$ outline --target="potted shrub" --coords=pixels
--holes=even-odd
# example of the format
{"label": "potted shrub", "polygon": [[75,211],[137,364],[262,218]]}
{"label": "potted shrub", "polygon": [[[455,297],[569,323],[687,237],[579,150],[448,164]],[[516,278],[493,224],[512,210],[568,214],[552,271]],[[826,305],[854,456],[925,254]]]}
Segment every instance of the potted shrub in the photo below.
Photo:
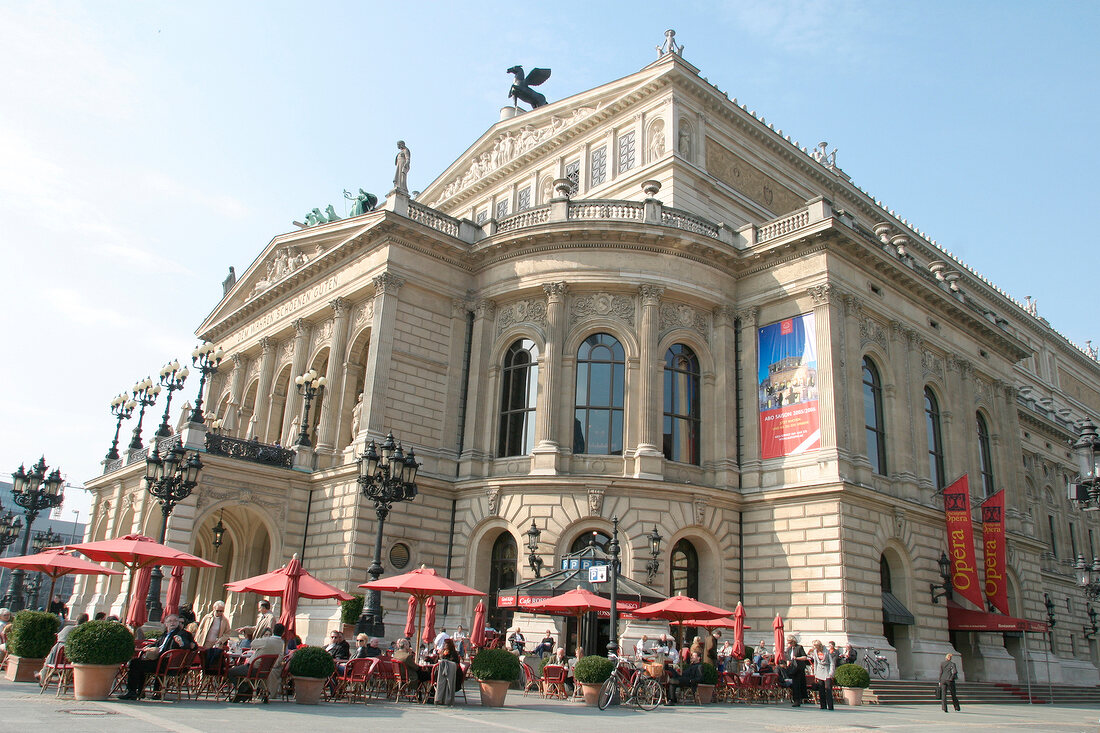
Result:
{"label": "potted shrub", "polygon": [[341,602],[341,619],[343,627],[343,635],[348,639],[354,639],[355,633],[355,628],[362,613],[364,605],[364,596],[360,594],[354,594],[351,600]]}
{"label": "potted shrub", "polygon": [[76,700],[105,700],[109,695],[120,665],[134,658],[135,638],[125,625],[115,621],[99,620],[90,621],[76,627],[70,632],[65,644],[66,656],[73,666],[74,694]]}
{"label": "potted shrub", "polygon": [[481,701],[483,706],[494,707],[503,707],[508,687],[521,675],[521,665],[518,657],[505,649],[481,649],[473,659],[470,669],[470,675],[478,679],[481,690]]}
{"label": "potted shrub", "polygon": [[868,672],[862,665],[852,664],[844,664],[837,668],[834,675],[834,682],[842,688],[845,701],[848,705],[862,705],[864,689],[868,688],[870,684],[870,677]]}
{"label": "potted shrub", "polygon": [[701,666],[702,680],[698,683],[696,691],[697,701],[701,704],[708,704],[712,702],[714,690],[718,680],[718,672],[716,667],[710,663],[704,662]]}
{"label": "potted shrub", "polygon": [[608,658],[595,655],[588,655],[578,660],[574,669],[574,681],[582,687],[585,704],[593,706],[597,705],[600,691],[603,684],[611,675],[614,669],[614,663]]}
{"label": "potted shrub", "polygon": [[19,682],[35,682],[34,673],[42,668],[44,660],[56,641],[56,634],[59,628],[59,621],[56,615],[44,612],[28,611],[20,611],[14,616],[6,647],[9,657],[6,673],[6,679]]}
{"label": "potted shrub", "polygon": [[303,646],[297,648],[290,658],[288,671],[294,680],[295,703],[300,704],[318,704],[326,682],[335,673],[336,667],[333,657],[320,646]]}

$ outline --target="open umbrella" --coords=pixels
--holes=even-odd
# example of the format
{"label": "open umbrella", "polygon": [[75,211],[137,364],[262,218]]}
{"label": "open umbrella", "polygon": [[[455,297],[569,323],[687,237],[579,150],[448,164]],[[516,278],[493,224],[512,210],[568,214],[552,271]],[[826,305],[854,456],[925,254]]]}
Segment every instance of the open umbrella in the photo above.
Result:
{"label": "open umbrella", "polygon": [[284,625],[284,639],[292,639],[294,634],[297,603],[300,597],[315,599],[335,599],[341,601],[351,600],[353,596],[329,584],[319,580],[303,569],[296,553],[290,562],[277,570],[257,576],[225,584],[228,590],[235,592],[250,592],[262,595],[281,597],[281,610],[279,622]]}
{"label": "open umbrella", "polygon": [[0,567],[30,571],[40,572],[50,577],[51,581],[50,591],[47,597],[52,599],[55,583],[58,578],[72,574],[81,574],[120,575],[120,571],[105,568],[98,564],[79,558],[64,550],[57,548],[52,548],[30,555],[4,558],[0,559]]}
{"label": "open umbrella", "polygon": [[[610,611],[611,607],[611,601],[579,586],[561,595],[526,604],[522,607],[533,613],[541,613],[553,615],[576,616],[578,639],[581,632],[581,626],[584,614],[591,612]],[[623,604],[617,603],[619,610],[625,610]]]}
{"label": "open umbrella", "polygon": [[484,647],[485,641],[486,608],[484,601],[480,599],[475,609],[469,640],[471,645],[476,648]]}
{"label": "open umbrella", "polygon": [[152,568],[146,565],[137,572],[136,583],[132,583],[131,593],[128,603],[128,610],[125,619],[126,624],[134,628],[144,626],[148,619],[148,609],[145,602],[148,594],[151,580]]}
{"label": "open umbrella", "polygon": [[404,629],[404,637],[408,639],[412,639],[416,633],[416,620],[418,609],[418,601],[416,596],[410,595],[407,607],[407,614],[406,623]]}
{"label": "open umbrella", "polygon": [[430,644],[434,641],[435,635],[436,611],[436,602],[434,597],[428,597],[425,602],[425,616],[423,633],[421,638],[424,644]]}
{"label": "open umbrella", "polygon": [[175,566],[172,571],[170,581],[168,587],[166,600],[164,608],[164,616],[178,615],[180,600],[182,592],[182,583],[185,569],[181,566]]}
{"label": "open umbrella", "polygon": [[683,648],[683,623],[691,619],[716,619],[729,616],[731,612],[696,600],[681,594],[653,604],[631,611],[636,618],[651,619],[661,619],[680,624],[679,635],[679,646]]}
{"label": "open umbrella", "polygon": [[739,601],[734,613],[734,619],[735,623],[734,628],[734,644],[732,654],[735,658],[744,659],[746,651],[744,639],[745,623],[744,623],[746,614],[742,602]]}
{"label": "open umbrella", "polygon": [[784,625],[781,617],[778,613],[773,623],[775,651],[775,661],[777,664],[783,662],[785,658],[784,650],[785,646],[784,631]]}

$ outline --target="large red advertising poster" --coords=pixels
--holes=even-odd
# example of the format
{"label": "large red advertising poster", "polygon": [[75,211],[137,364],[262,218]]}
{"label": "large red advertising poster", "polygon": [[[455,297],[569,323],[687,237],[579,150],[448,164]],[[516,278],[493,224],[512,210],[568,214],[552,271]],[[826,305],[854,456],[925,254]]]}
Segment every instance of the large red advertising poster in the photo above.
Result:
{"label": "large red advertising poster", "polygon": [[986,499],[981,506],[983,526],[983,540],[985,575],[985,594],[994,608],[1004,614],[1009,616],[1007,592],[1006,563],[1006,540],[1004,520],[1004,491],[1002,490]]}
{"label": "large red advertising poster", "polygon": [[765,459],[799,454],[820,448],[820,431],[819,427],[815,320],[812,312],[765,326],[758,330],[758,369],[759,423],[761,439],[761,457]]}
{"label": "large red advertising poster", "polygon": [[979,609],[985,609],[977,573],[968,482],[968,476],[964,475],[949,486],[943,491],[952,583],[954,591],[972,603]]}

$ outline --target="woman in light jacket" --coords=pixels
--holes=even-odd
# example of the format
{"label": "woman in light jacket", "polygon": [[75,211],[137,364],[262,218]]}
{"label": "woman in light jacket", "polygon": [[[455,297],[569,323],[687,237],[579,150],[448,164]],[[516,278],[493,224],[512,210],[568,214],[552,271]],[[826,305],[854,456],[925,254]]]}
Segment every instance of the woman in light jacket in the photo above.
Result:
{"label": "woman in light jacket", "polygon": [[821,709],[833,710],[834,706],[832,690],[832,681],[835,671],[835,663],[833,658],[825,649],[821,641],[813,641],[812,650],[810,656],[813,668],[813,676],[818,684],[820,705]]}

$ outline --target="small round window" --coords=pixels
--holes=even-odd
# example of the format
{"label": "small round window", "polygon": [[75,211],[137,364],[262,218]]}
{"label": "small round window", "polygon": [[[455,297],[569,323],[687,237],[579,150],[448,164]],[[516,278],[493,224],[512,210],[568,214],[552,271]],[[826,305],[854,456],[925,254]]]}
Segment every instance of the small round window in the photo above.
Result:
{"label": "small round window", "polygon": [[392,567],[399,570],[403,569],[408,565],[410,558],[410,548],[405,544],[400,542],[393,545],[389,553],[389,561]]}

